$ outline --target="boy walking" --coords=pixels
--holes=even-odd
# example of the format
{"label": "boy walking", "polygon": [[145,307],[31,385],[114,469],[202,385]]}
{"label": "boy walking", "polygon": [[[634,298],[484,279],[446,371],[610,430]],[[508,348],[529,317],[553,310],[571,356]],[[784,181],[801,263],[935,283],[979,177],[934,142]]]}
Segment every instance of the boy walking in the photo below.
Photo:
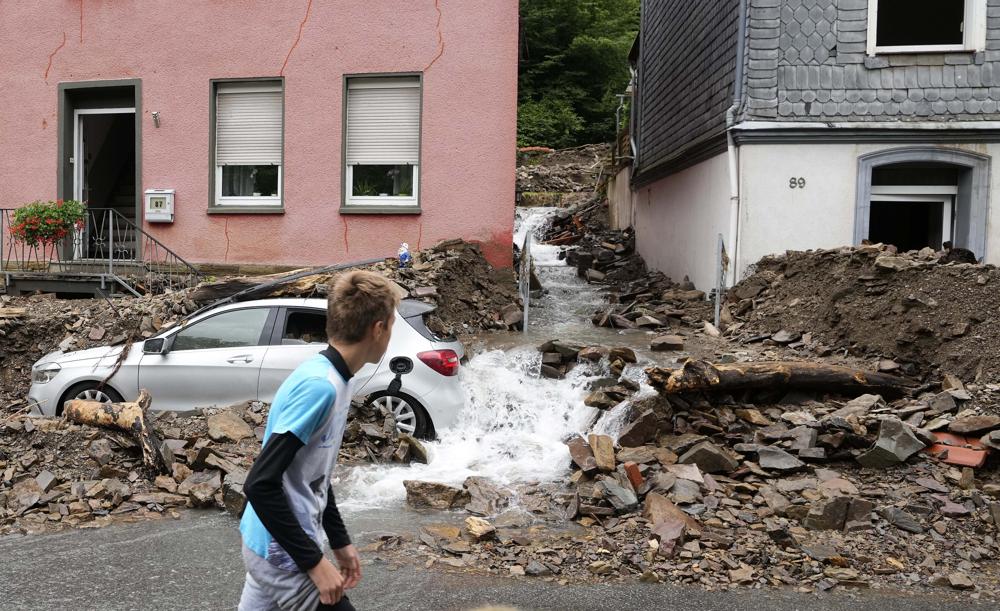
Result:
{"label": "boy walking", "polygon": [[[339,451],[352,395],[351,377],[367,363],[379,363],[388,346],[398,300],[388,280],[371,272],[350,272],[338,278],[329,294],[327,320],[328,347],[320,354],[299,366],[279,388],[269,413],[262,450],[252,466],[243,488],[249,501],[240,525],[247,575],[239,606],[240,611],[287,610],[355,610],[343,592],[354,587],[361,579],[360,561],[339,513],[329,481]],[[323,533],[327,538],[340,570],[323,555]]]}

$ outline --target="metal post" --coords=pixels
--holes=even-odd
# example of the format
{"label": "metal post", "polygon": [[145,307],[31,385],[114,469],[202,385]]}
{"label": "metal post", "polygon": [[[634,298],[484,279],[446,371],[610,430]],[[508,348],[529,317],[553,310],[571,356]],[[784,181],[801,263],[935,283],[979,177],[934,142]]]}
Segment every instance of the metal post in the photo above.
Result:
{"label": "metal post", "polygon": [[725,246],[722,233],[718,233],[717,260],[717,275],[715,297],[714,324],[718,329],[720,325],[721,305],[721,301],[725,275],[725,266],[724,262],[725,250]]}
{"label": "metal post", "polygon": [[523,304],[522,331],[527,334],[528,328],[529,316],[530,294],[531,255],[530,251],[531,243],[531,232],[527,231],[525,236],[521,251],[519,287]]}

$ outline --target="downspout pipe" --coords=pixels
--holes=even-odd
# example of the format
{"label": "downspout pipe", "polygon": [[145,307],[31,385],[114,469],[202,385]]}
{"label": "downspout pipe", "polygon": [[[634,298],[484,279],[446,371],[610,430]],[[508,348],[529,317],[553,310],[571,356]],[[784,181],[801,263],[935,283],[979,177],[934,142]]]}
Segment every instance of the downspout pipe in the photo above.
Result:
{"label": "downspout pipe", "polygon": [[747,18],[747,0],[739,0],[738,19],[738,28],[736,44],[736,63],[735,67],[733,105],[726,111],[727,131],[727,151],[730,185],[730,210],[729,237],[727,241],[727,250],[730,259],[729,266],[730,271],[727,275],[727,286],[734,286],[739,280],[738,274],[741,200],[741,186],[739,148],[735,143],[732,132],[738,114],[741,110],[743,99],[743,84]]}

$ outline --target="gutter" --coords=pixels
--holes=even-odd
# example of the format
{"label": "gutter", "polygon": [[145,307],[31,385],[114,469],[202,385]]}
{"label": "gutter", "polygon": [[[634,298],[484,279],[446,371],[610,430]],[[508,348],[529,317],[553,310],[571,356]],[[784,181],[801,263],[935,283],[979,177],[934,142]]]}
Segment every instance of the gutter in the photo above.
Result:
{"label": "gutter", "polygon": [[739,280],[738,274],[739,250],[741,201],[740,184],[741,186],[739,148],[733,137],[733,129],[736,124],[736,116],[742,110],[743,96],[743,80],[746,38],[747,0],[739,0],[738,27],[736,46],[736,59],[733,104],[726,112],[727,132],[727,151],[730,185],[730,215],[728,249],[730,256],[730,271],[727,275],[728,285],[733,287]]}

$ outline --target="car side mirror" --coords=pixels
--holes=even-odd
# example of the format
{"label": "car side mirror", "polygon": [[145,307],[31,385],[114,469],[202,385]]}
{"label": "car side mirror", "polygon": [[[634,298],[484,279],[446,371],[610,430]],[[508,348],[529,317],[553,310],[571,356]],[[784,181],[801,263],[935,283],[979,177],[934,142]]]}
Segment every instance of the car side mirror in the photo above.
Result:
{"label": "car side mirror", "polygon": [[144,354],[159,354],[164,355],[168,353],[172,343],[169,338],[153,338],[145,341],[143,345],[143,350]]}
{"label": "car side mirror", "polygon": [[413,367],[413,363],[411,359],[407,357],[395,357],[390,360],[389,367],[390,371],[395,374],[394,378],[389,384],[387,390],[388,394],[398,394],[401,388],[402,382],[402,375],[406,374],[412,371]]}

